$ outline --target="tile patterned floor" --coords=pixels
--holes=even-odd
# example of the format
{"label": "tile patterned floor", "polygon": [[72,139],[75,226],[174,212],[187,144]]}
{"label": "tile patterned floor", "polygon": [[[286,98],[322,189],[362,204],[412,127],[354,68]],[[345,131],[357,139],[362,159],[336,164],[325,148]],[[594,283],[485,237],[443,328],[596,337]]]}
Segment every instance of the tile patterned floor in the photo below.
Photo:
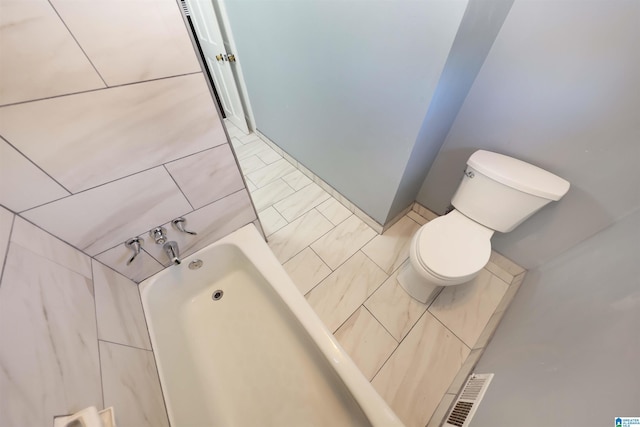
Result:
{"label": "tile patterned floor", "polygon": [[523,279],[525,271],[501,255],[494,252],[488,265],[472,283],[445,289],[429,304],[423,304],[409,297],[396,281],[399,268],[407,260],[410,240],[419,227],[435,217],[433,213],[418,205],[381,235],[377,233],[254,134],[245,135],[227,121],[228,131],[256,207],[270,247],[312,307],[376,389],[408,427],[439,426],[448,408],[474,366]]}

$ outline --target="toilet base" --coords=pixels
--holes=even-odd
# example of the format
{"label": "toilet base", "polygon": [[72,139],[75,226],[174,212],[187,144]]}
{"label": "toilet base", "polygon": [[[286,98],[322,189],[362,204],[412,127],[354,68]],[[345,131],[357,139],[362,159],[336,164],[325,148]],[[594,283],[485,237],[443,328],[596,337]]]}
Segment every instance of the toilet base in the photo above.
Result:
{"label": "toilet base", "polygon": [[402,266],[397,278],[398,281],[403,289],[413,298],[425,304],[431,303],[439,293],[443,287],[430,282],[418,274],[412,266],[408,259]]}

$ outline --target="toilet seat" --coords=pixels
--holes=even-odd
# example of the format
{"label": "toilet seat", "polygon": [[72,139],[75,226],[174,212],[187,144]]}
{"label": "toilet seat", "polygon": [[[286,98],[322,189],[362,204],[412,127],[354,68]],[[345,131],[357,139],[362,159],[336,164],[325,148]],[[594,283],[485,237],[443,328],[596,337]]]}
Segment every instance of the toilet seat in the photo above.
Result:
{"label": "toilet seat", "polygon": [[471,278],[488,263],[491,252],[491,244],[490,239],[494,231],[466,217],[457,210],[453,210],[448,214],[435,219],[426,224],[419,230],[415,240],[416,260],[420,266],[432,275],[444,281],[459,281],[467,277]]}

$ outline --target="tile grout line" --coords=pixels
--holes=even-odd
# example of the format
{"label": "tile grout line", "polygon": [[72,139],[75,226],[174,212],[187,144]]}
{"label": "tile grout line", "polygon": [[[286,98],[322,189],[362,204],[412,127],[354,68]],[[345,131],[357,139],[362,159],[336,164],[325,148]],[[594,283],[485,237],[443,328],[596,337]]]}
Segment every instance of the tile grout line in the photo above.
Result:
{"label": "tile grout line", "polygon": [[195,211],[195,209],[193,205],[173,176],[169,170],[166,164],[163,164],[162,166],[178,189],[187,202],[191,208],[192,210],[191,212]]}
{"label": "tile grout line", "polygon": [[[384,329],[395,341],[399,346],[404,339],[404,337],[403,337],[398,341],[399,340],[395,337],[393,335],[389,329],[387,329],[387,328],[373,312],[365,305],[368,300],[369,302],[369,298],[371,298],[375,292],[373,294],[369,295],[369,297],[362,303],[362,307],[364,307],[373,317]],[[378,291],[376,290],[381,289],[379,288],[375,290]],[[415,322],[418,323],[418,321]],[[407,335],[409,335],[408,332]]]}
{"label": "tile grout line", "polygon": [[[70,190],[63,185],[51,175],[26,155],[7,139],[0,135],[0,139],[4,141],[20,155],[33,165],[57,184],[63,189],[71,195],[74,194]],[[69,196],[64,196],[53,201],[68,197]],[[44,204],[54,202],[51,201]],[[45,205],[43,204],[38,206]]]}
{"label": "tile grout line", "polygon": [[26,100],[0,105],[0,108],[8,107],[35,102],[44,101],[76,95],[80,95],[89,93],[130,86],[175,78],[191,76],[193,75],[202,74],[202,71],[194,71],[196,72],[185,73],[161,77],[145,80],[136,81],[92,89],[83,90],[56,95],[40,98]]}
{"label": "tile grout line", "polygon": [[[113,179],[86,189],[81,190],[74,193],[72,192],[68,195],[27,209],[17,212],[20,214],[26,213],[55,202],[75,196],[113,183],[154,169],[162,167],[166,164],[164,163],[160,163],[132,173]],[[181,160],[194,155],[200,154],[206,151],[223,145],[224,143],[213,147],[209,147],[194,153],[165,162],[167,163],[171,163],[175,161]]]}
{"label": "tile grout line", "polygon": [[[345,324],[348,320],[358,309],[364,305],[364,301],[352,312],[347,317],[333,332],[332,330],[332,335],[341,327]],[[365,300],[365,301],[372,295],[382,286],[389,276],[385,277],[378,285]],[[354,257],[361,250],[358,250],[353,254],[332,272],[334,272],[348,261]],[[312,288],[313,289],[318,286],[323,282],[328,279],[331,274],[330,274],[322,280],[322,281]],[[312,291],[310,290],[308,293]]]}
{"label": "tile grout line", "polygon": [[2,269],[0,275],[0,287],[2,284],[2,280],[4,275],[6,264],[8,257],[9,253],[9,249],[11,242],[11,238],[13,234],[13,232],[15,221],[17,214],[11,212],[13,216],[12,215],[11,224],[9,230],[8,237],[5,249],[5,253],[3,258],[1,261]]}
{"label": "tile grout line", "polygon": [[[440,320],[436,315],[432,313],[427,308],[426,312],[427,312],[435,319],[447,330],[454,336],[466,347],[471,351],[473,349],[468,345],[467,345],[465,341],[457,335]],[[435,300],[437,297],[433,299]]]}
{"label": "tile grout line", "polygon": [[[366,308],[365,302],[374,294],[372,293],[361,305],[361,307],[367,311],[376,321],[392,338],[396,343],[396,348],[397,348],[402,340],[402,338],[399,342],[393,335],[386,327],[375,315],[367,306]],[[395,352],[395,350],[391,353]]]}
{"label": "tile grout line", "polygon": [[100,385],[102,400],[102,408],[104,409],[105,405],[104,392],[104,384],[103,377],[101,356],[100,345],[100,338],[98,322],[97,303],[96,290],[96,286],[94,270],[94,266],[92,261],[90,261],[91,273],[91,279],[93,291],[94,306],[95,324],[97,344],[98,356],[98,362],[100,374]]}
{"label": "tile grout line", "polygon": [[369,382],[372,383],[375,378],[387,363],[393,356],[399,348],[401,344],[404,340],[404,338],[400,341],[398,341],[391,335],[394,340],[395,340],[397,344],[393,351],[389,355],[381,365],[375,373],[372,378]]}
{"label": "tile grout line", "polygon": [[109,86],[93,62],[68,26],[66,22],[62,17],[53,4],[51,0],[47,0],[49,4],[52,8],[60,20],[67,30],[69,34],[73,39],[78,47],[82,52],[100,79],[104,83],[105,88],[109,88]]}
{"label": "tile grout line", "polygon": [[116,342],[103,339],[98,339],[98,341],[111,344],[129,348],[142,351],[153,353],[153,350],[146,349],[126,344]]}

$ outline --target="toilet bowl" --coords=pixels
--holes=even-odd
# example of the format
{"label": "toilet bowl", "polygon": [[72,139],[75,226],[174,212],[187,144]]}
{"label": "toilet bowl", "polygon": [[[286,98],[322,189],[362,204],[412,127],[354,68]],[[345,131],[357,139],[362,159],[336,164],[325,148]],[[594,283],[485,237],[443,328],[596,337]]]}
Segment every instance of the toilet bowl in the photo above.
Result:
{"label": "toilet bowl", "polygon": [[472,280],[488,262],[491,252],[491,245],[490,240],[494,231],[468,218],[455,209],[448,214],[435,219],[422,226],[415,234],[410,245],[410,262],[405,264],[399,274],[398,279],[401,286],[412,296],[425,304],[441,286],[457,285]]}
{"label": "toilet bowl", "polygon": [[511,231],[544,206],[563,197],[570,188],[569,182],[541,168],[508,156],[479,149],[469,157],[463,177],[451,201],[454,210],[427,223],[416,232],[411,243],[409,261],[402,266],[398,276],[399,284],[414,298],[424,303],[433,298],[442,287],[462,284],[471,281],[489,261],[491,250],[491,238],[495,230],[504,233]]}

